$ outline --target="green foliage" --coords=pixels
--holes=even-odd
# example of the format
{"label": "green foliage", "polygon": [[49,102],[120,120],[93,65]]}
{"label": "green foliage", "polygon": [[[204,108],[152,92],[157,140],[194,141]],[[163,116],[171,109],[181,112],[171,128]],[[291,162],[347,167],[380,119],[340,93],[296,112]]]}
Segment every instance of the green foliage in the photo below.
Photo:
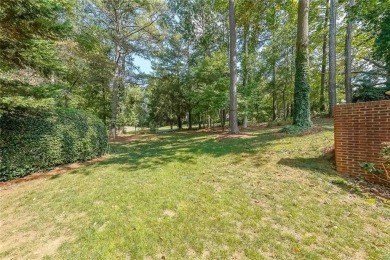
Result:
{"label": "green foliage", "polygon": [[371,174],[378,175],[379,175],[383,174],[383,170],[379,169],[377,169],[374,163],[368,162],[361,162],[363,163],[359,163],[359,166],[364,170]]}
{"label": "green foliage", "polygon": [[390,143],[385,142],[383,143],[382,144],[381,154],[382,158],[386,159],[386,162],[389,163],[390,163]]}
{"label": "green foliage", "polygon": [[85,161],[103,155],[106,151],[108,138],[105,127],[101,121],[95,117],[78,110],[68,109],[58,109],[53,111],[38,109],[26,109],[18,108],[7,112],[0,117],[0,129],[1,133],[0,146],[0,181],[26,176],[32,172],[50,169],[58,165],[79,161]]}
{"label": "green foliage", "polygon": [[134,86],[124,89],[122,96],[122,100],[119,105],[120,110],[118,115],[117,124],[120,127],[131,126],[142,127],[147,125],[148,119],[148,113],[146,104],[144,103],[145,97],[145,91],[141,87],[137,86]]}
{"label": "green foliage", "polygon": [[372,37],[375,38],[374,49],[373,49],[375,58],[379,60],[384,61],[389,68],[390,58],[390,35],[389,37],[390,29],[390,2],[381,0],[367,0],[365,1],[358,1],[354,11],[355,15],[355,19],[359,20],[363,26],[363,29],[371,34]]}
{"label": "green foliage", "polygon": [[308,130],[308,128],[295,125],[291,125],[286,127],[285,127],[280,131],[283,133],[294,135],[303,133]]}
{"label": "green foliage", "polygon": [[388,90],[389,89],[388,87],[380,86],[376,86],[374,82],[371,81],[371,78],[367,77],[365,77],[360,80],[359,81],[353,94],[353,102],[361,102],[376,101],[385,99],[385,97],[384,92]]}
{"label": "green foliage", "polygon": [[383,18],[380,24],[380,32],[377,37],[375,41],[374,48],[374,55],[379,59],[385,62],[387,66],[387,69],[390,70],[390,3],[386,11],[383,15]]}
{"label": "green foliage", "polygon": [[69,1],[65,0],[58,1],[52,0],[2,0],[0,3],[0,48],[0,68],[5,67],[21,67],[28,66],[33,67],[45,73],[53,69],[52,66],[56,59],[54,51],[53,40],[61,37],[65,35],[70,31],[71,27],[68,20],[63,15],[69,5]]}
{"label": "green foliage", "polygon": [[359,165],[362,169],[371,174],[377,175],[381,175],[385,173],[385,171],[387,175],[387,171],[385,165],[385,163],[388,167],[390,164],[390,144],[386,142],[385,142],[381,144],[382,146],[380,153],[381,159],[385,160],[385,162],[382,166],[382,169],[378,169],[374,163],[370,162],[365,162],[359,163]]}

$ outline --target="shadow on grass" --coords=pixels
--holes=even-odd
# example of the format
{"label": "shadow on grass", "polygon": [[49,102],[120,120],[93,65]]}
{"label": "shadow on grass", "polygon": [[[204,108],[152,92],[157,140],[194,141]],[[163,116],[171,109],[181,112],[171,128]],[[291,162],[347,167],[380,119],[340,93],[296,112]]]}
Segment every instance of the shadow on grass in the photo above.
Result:
{"label": "shadow on grass", "polygon": [[[244,131],[242,138],[232,137],[226,138],[223,132],[195,132],[191,131],[169,132],[161,134],[153,134],[142,136],[126,136],[118,143],[112,143],[109,158],[81,171],[75,171],[71,173],[89,175],[95,172],[95,167],[114,165],[118,166],[123,170],[129,173],[135,173],[139,170],[150,169],[156,169],[173,162],[185,164],[198,162],[197,158],[204,155],[217,158],[229,155],[242,155],[245,157],[253,155],[257,162],[262,159],[257,156],[266,153],[270,146],[284,138],[289,138],[294,136],[280,133],[280,127],[268,129],[256,129]],[[306,163],[308,168],[317,167],[322,168],[323,164],[317,165],[314,162],[310,167],[310,163]],[[328,125],[327,120],[323,125]],[[300,162],[301,167],[305,163]]]}
{"label": "shadow on grass", "polygon": [[323,174],[330,176],[334,176],[338,174],[337,173],[334,168],[334,166],[330,161],[325,158],[321,156],[320,157],[308,158],[283,158],[279,160],[278,164],[310,171],[321,172],[319,173]]}
{"label": "shadow on grass", "polygon": [[278,164],[307,171],[323,176],[330,177],[329,182],[334,185],[335,185],[345,191],[356,195],[363,196],[363,193],[352,183],[350,179],[340,175],[336,171],[334,165],[330,160],[322,156],[318,157],[310,158],[293,158],[295,159],[287,158],[279,159]]}
{"label": "shadow on grass", "polygon": [[230,154],[255,154],[263,152],[274,142],[287,136],[275,134],[275,130],[265,132],[254,132],[244,138],[231,138],[223,139],[219,138],[218,134],[211,133],[180,132],[152,135],[128,142],[111,144],[111,156],[107,159],[81,171],[74,171],[73,174],[82,174],[89,175],[94,173],[94,168],[102,166],[119,165],[122,169],[131,173],[143,169],[155,169],[172,162],[177,162],[185,164],[190,163],[195,163],[197,157],[204,155],[215,157],[221,157]]}

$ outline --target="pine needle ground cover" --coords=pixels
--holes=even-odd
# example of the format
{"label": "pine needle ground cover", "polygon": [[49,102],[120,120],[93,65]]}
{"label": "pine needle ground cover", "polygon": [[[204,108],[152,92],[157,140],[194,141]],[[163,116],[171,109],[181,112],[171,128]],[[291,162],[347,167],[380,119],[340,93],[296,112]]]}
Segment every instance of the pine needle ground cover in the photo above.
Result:
{"label": "pine needle ground cover", "polygon": [[0,258],[92,259],[293,259],[386,259],[390,257],[390,207],[385,203],[361,193],[352,187],[348,181],[335,175],[332,164],[322,156],[323,149],[334,143],[331,124],[323,124],[323,131],[304,136],[292,136],[279,133],[280,128],[250,130],[238,138],[230,138],[217,133],[181,132],[123,138],[121,143],[112,145],[110,157],[103,161],[48,178],[35,180],[0,188]]}

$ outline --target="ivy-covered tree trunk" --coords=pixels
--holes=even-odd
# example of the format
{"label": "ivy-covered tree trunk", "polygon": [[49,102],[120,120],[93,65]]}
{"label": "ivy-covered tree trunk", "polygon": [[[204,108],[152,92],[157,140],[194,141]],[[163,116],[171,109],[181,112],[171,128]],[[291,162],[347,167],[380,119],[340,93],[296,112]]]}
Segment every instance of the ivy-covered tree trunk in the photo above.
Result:
{"label": "ivy-covered tree trunk", "polygon": [[296,56],[296,71],[295,78],[294,101],[293,121],[293,125],[303,129],[311,128],[310,109],[310,88],[308,78],[308,44],[309,40],[308,35],[308,28],[309,24],[308,20],[309,8],[309,0],[299,0],[298,11],[297,49]]}
{"label": "ivy-covered tree trunk", "polygon": [[237,39],[236,34],[235,8],[235,4],[234,0],[229,0],[229,19],[230,41],[230,111],[229,115],[230,131],[231,134],[235,134],[239,133],[237,111],[237,88],[236,84],[237,80],[237,58],[236,43]]}

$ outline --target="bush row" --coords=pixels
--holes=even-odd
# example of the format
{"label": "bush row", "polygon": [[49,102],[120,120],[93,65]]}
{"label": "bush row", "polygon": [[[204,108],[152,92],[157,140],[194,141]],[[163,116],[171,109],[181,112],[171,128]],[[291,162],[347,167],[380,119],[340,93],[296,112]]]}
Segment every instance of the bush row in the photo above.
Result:
{"label": "bush row", "polygon": [[33,172],[50,169],[56,166],[77,161],[85,161],[103,155],[106,151],[108,139],[105,127],[101,120],[82,111],[71,109],[58,109],[54,111],[25,109],[20,108],[4,113],[0,116],[0,181],[2,181],[25,176]]}

